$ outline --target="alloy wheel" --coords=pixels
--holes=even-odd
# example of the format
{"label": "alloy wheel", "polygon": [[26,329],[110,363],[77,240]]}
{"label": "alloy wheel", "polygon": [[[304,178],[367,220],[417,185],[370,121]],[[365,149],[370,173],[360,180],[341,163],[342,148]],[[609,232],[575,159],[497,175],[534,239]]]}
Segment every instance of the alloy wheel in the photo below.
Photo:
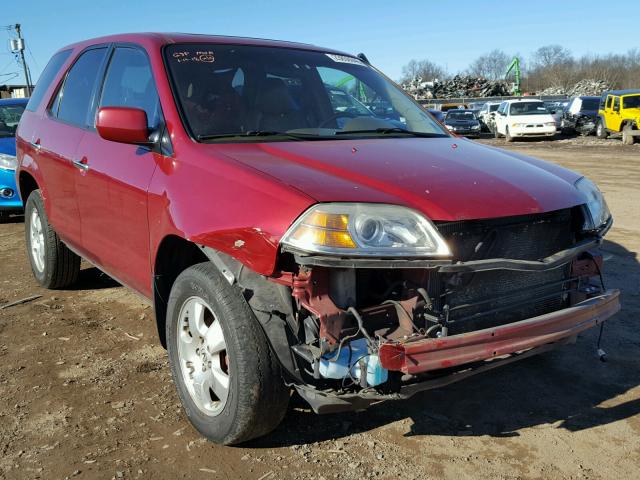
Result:
{"label": "alloy wheel", "polygon": [[34,265],[38,272],[42,272],[44,270],[45,260],[45,242],[42,222],[37,208],[33,208],[30,218],[30,252]]}
{"label": "alloy wheel", "polygon": [[224,335],[221,324],[214,314],[211,308],[202,298],[193,296],[185,300],[180,310],[177,328],[178,354],[180,370],[186,387],[194,403],[202,413],[208,416],[217,416],[223,411],[228,398],[230,386],[229,365]]}

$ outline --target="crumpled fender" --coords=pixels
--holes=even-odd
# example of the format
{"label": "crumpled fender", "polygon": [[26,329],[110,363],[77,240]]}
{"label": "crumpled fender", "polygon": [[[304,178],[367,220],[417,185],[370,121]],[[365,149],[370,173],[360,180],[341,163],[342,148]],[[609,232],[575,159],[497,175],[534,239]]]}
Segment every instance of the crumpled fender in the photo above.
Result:
{"label": "crumpled fender", "polygon": [[154,263],[159,244],[168,235],[176,235],[199,245],[207,246],[232,257],[258,274],[269,276],[274,272],[277,257],[279,240],[295,219],[316,201],[292,186],[286,185],[266,174],[219,154],[206,163],[187,160],[192,157],[202,159],[202,154],[196,155],[180,152],[180,161],[167,157],[160,159],[149,188],[148,208],[150,233],[151,267]]}

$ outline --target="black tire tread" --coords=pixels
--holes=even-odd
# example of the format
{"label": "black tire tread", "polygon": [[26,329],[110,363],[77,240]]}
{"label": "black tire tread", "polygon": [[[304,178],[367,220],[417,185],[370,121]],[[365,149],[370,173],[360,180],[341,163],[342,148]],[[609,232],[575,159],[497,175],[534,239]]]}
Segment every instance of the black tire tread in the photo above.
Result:
{"label": "black tire tread", "polygon": [[[225,333],[227,344],[244,345],[245,348],[235,348],[232,360],[235,364],[238,384],[237,405],[234,415],[233,428],[219,436],[208,435],[195,425],[198,430],[213,440],[226,445],[242,443],[267,434],[277,427],[286,414],[289,397],[289,389],[284,385],[279,362],[270,347],[265,333],[238,289],[228,284],[213,264],[208,261],[190,267],[179,276],[174,285],[194,276],[205,282],[209,282],[216,296],[215,301],[218,307],[227,314],[222,322],[227,322],[230,328]],[[168,315],[175,311],[178,292],[173,288],[169,301]],[[175,325],[168,317],[167,328],[171,329]],[[167,330],[167,339],[173,338],[173,334]]]}

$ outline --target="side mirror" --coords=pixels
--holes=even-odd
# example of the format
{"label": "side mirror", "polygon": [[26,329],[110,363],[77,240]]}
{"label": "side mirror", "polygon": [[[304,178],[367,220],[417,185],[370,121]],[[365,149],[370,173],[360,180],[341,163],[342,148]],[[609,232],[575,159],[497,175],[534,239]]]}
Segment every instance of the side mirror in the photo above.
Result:
{"label": "side mirror", "polygon": [[149,139],[149,130],[147,126],[147,119],[146,112],[142,109],[126,107],[103,107],[98,110],[96,124],[96,128],[99,134],[103,139],[121,143],[132,144],[148,144],[152,143]]}

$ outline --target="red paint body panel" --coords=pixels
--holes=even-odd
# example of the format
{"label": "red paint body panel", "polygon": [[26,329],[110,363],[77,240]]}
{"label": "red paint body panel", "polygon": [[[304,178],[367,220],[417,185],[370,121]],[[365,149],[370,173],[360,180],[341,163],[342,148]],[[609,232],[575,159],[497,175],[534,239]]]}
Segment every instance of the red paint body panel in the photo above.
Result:
{"label": "red paint body panel", "polygon": [[381,345],[380,352],[381,365],[385,368],[411,374],[415,374],[472,363],[521,351],[562,340],[576,335],[580,332],[598,325],[620,310],[619,290],[610,290],[601,295],[584,301],[572,307],[522,321],[488,329],[437,339],[427,339],[404,343],[386,343]]}
{"label": "red paint body panel", "polygon": [[[160,53],[164,45],[176,42],[243,44],[296,48],[341,53],[308,45],[252,39],[178,34],[124,34],[90,40],[72,45],[72,54],[44,97],[49,99],[61,81],[66,70],[84,48],[97,44],[120,42],[137,44],[147,50],[173,150],[172,157],[140,152],[137,147],[104,140],[94,131],[67,126],[46,116],[46,99],[35,112],[26,112],[17,134],[20,169],[34,176],[45,194],[45,204],[52,223],[62,238],[114,276],[150,297],[155,254],[164,238],[174,235],[224,251],[263,276],[274,274],[280,238],[295,219],[313,203],[325,201],[383,202],[410,206],[437,221],[508,216],[566,208],[584,202],[572,185],[579,175],[548,164],[453,137],[428,139],[406,138],[223,145],[199,144],[190,139],[181,122]],[[39,134],[43,152],[52,151],[55,155],[35,152],[30,143]],[[86,174],[71,165],[72,160],[86,161],[90,168]]]}
{"label": "red paint body panel", "polygon": [[551,211],[585,203],[572,184],[581,176],[560,168],[547,167],[545,163],[513,155],[508,152],[489,148],[471,141],[449,138],[399,138],[393,139],[342,140],[315,142],[295,142],[226,146],[219,145],[211,146],[212,151],[221,151],[306,192],[319,202],[336,201],[380,202],[406,205],[421,211],[434,220],[459,220],[500,217]]}

